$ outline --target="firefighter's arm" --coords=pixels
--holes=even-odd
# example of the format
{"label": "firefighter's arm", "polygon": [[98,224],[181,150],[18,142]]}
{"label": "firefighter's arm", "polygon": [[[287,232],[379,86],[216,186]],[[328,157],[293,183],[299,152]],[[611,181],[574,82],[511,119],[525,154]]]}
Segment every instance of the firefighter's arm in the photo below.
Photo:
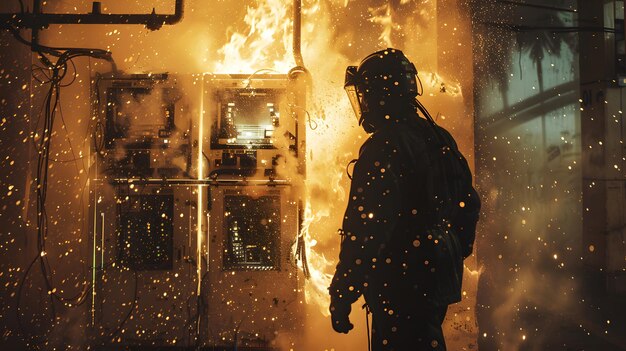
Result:
{"label": "firefighter's arm", "polygon": [[386,244],[394,230],[400,211],[400,191],[398,185],[398,175],[397,148],[389,144],[384,135],[375,135],[367,141],[362,150],[354,169],[349,201],[343,221],[343,231],[345,235],[341,245],[338,265],[330,287],[331,303],[336,306],[348,306],[358,299],[363,292],[367,278],[376,264],[377,257],[382,247]]}

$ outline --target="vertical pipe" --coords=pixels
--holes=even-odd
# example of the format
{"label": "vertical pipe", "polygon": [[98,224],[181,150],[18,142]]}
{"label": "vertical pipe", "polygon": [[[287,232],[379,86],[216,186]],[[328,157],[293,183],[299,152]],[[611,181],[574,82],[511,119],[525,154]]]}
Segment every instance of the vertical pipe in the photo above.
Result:
{"label": "vertical pipe", "polygon": [[101,266],[100,264],[101,269],[104,269],[104,265],[105,259],[104,260],[105,251],[104,247],[105,235],[105,213],[101,211],[101,248],[100,246],[101,254]]}
{"label": "vertical pipe", "polygon": [[[200,299],[201,294],[202,272],[202,245],[203,233],[202,229],[203,213],[203,200],[202,193],[203,187],[199,182],[197,189],[197,224],[196,261],[197,285],[196,290],[197,298]],[[197,179],[200,181],[204,179],[203,172],[204,165],[203,162],[203,136],[204,98],[204,76],[203,74],[200,80],[201,88],[200,103],[198,127],[198,149],[197,162],[198,166],[197,175]],[[200,328],[200,315],[198,315],[197,331],[199,336]],[[208,268],[208,261],[207,263],[207,270]]]}
{"label": "vertical pipe", "polygon": [[[206,248],[206,254],[207,270],[208,272],[208,267],[210,263],[210,241],[208,237],[210,232],[210,218],[211,214],[210,213],[210,209],[207,209],[206,220],[207,235]],[[210,188],[210,185],[206,186],[207,190],[211,189]],[[207,191],[207,196],[210,196],[210,191]],[[210,197],[207,201],[211,201]]]}
{"label": "vertical pipe", "polygon": [[93,227],[92,248],[92,284],[91,288],[92,292],[91,315],[91,326],[94,327],[95,325],[95,309],[96,287],[96,257],[97,253],[96,251],[97,229],[97,188],[94,197]]}
{"label": "vertical pipe", "polygon": [[[95,309],[96,287],[96,243],[97,218],[98,184],[97,182],[94,182],[93,223],[93,244],[92,251],[93,249],[92,266],[92,283],[91,288],[92,292],[91,315],[91,326],[95,328]],[[94,180],[98,175],[98,161],[96,156],[94,162]],[[88,170],[92,169],[91,168],[91,143],[89,146]],[[88,183],[91,184],[90,173],[89,171],[87,175],[88,179]],[[97,116],[97,109],[96,111],[94,116],[98,117]],[[100,87],[95,86],[96,91]],[[90,68],[91,71],[91,65]]]}
{"label": "vertical pipe", "polygon": [[303,58],[301,52],[301,0],[294,0],[293,11],[293,51],[295,62],[297,66],[304,67]]}
{"label": "vertical pipe", "polygon": [[[196,244],[197,254],[197,271],[198,277],[197,292],[199,296],[201,284],[200,285],[201,274],[202,228],[203,214],[202,185],[198,183],[197,190],[197,234],[197,240]],[[203,174],[204,163],[203,156],[203,114],[204,106],[203,102],[204,88],[204,77],[202,77],[201,82],[202,88],[201,86],[200,106],[198,126],[198,149],[197,164],[198,162],[197,179],[200,181],[204,179]]]}
{"label": "vertical pipe", "polygon": [[31,49],[34,49],[33,50],[38,47],[39,31],[40,27],[39,20],[39,15],[41,14],[41,10],[40,1],[42,0],[33,0],[33,21],[31,31]]}
{"label": "vertical pipe", "polygon": [[184,7],[183,0],[176,0],[175,3],[175,12],[173,21],[169,24],[174,24],[176,23],[182,19]]}

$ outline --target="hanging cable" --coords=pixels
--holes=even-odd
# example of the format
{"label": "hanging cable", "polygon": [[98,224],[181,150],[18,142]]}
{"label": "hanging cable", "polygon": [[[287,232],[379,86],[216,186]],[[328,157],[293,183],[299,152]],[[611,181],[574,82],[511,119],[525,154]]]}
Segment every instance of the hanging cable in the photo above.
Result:
{"label": "hanging cable", "polygon": [[361,307],[365,310],[366,320],[366,327],[367,339],[368,351],[371,351],[371,332],[369,322],[369,317],[371,312],[367,303],[366,303]]}
{"label": "hanging cable", "polygon": [[352,159],[346,166],[346,173],[349,179],[352,180],[352,175],[349,170],[350,166],[354,164],[359,160],[356,159]]}
{"label": "hanging cable", "polygon": [[[53,282],[54,271],[49,262],[46,244],[49,228],[46,204],[48,192],[48,180],[50,165],[50,154],[57,111],[61,113],[63,127],[67,130],[60,107],[61,89],[74,83],[78,73],[73,59],[80,57],[92,57],[106,60],[114,64],[110,52],[98,49],[78,48],[55,48],[31,43],[20,36],[19,31],[12,27],[5,25],[1,27],[8,29],[19,42],[30,46],[37,52],[41,65],[32,65],[32,78],[42,84],[50,84],[44,99],[40,117],[35,126],[35,132],[31,134],[37,155],[35,184],[36,188],[36,226],[37,238],[36,243],[37,253],[25,271],[18,286],[17,311],[18,322],[21,333],[25,336],[30,336],[22,322],[21,300],[26,281],[36,263],[38,263],[43,279],[44,286],[49,297],[52,320],[56,319],[56,301],[67,307],[75,307],[84,304],[91,289],[90,284],[84,284],[79,292],[73,296],[65,296],[58,290]],[[69,64],[72,68],[71,79],[68,83],[63,83],[64,79],[68,74]],[[70,141],[70,146],[74,160],[78,160]],[[46,54],[57,58],[55,63]]]}
{"label": "hanging cable", "polygon": [[296,253],[295,251],[296,262],[300,261],[302,265],[302,270],[304,275],[306,279],[310,279],[310,271],[308,266],[308,262],[306,252],[306,243],[305,236],[307,231],[308,233],[308,228],[305,230],[302,225],[304,220],[304,212],[302,201],[299,201],[298,212],[298,219],[299,227],[298,234],[296,240]]}

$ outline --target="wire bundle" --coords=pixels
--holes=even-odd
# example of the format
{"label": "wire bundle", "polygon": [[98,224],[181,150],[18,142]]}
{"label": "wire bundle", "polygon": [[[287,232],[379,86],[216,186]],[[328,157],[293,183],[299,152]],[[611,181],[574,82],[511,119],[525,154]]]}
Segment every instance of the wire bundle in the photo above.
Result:
{"label": "wire bundle", "polygon": [[[115,71],[116,67],[109,52],[101,49],[51,47],[28,41],[20,36],[19,30],[7,24],[2,24],[3,28],[10,31],[17,41],[30,47],[36,52],[42,65],[32,65],[32,78],[42,84],[50,84],[44,100],[43,114],[37,124],[33,136],[37,157],[36,179],[37,243],[37,253],[26,269],[19,284],[17,295],[17,313],[19,328],[23,335],[30,335],[25,330],[22,323],[21,299],[25,282],[35,264],[39,263],[44,282],[51,304],[52,320],[56,320],[55,301],[62,303],[69,308],[79,306],[86,302],[88,294],[91,288],[90,284],[84,284],[80,292],[74,296],[70,297],[62,296],[55,287],[52,280],[53,271],[48,260],[46,248],[46,241],[48,234],[48,215],[46,209],[51,144],[57,111],[60,110],[61,88],[71,85],[76,79],[77,73],[73,59],[80,57],[90,57],[107,60],[112,63]],[[62,83],[68,72],[69,63],[73,68],[72,79],[67,83]],[[56,58],[55,63],[49,57]]]}

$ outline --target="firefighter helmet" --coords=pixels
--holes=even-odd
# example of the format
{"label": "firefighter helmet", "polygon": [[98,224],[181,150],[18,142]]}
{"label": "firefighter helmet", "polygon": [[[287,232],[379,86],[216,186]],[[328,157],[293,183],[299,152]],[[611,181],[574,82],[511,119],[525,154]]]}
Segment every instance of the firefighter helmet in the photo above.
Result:
{"label": "firefighter helmet", "polygon": [[418,94],[417,81],[417,69],[399,49],[388,48],[371,54],[361,61],[359,66],[348,66],[346,70],[345,83],[344,87],[346,91],[360,125],[369,118],[375,118],[380,115],[384,116],[384,112],[394,108],[394,104],[404,101],[414,101]]}

